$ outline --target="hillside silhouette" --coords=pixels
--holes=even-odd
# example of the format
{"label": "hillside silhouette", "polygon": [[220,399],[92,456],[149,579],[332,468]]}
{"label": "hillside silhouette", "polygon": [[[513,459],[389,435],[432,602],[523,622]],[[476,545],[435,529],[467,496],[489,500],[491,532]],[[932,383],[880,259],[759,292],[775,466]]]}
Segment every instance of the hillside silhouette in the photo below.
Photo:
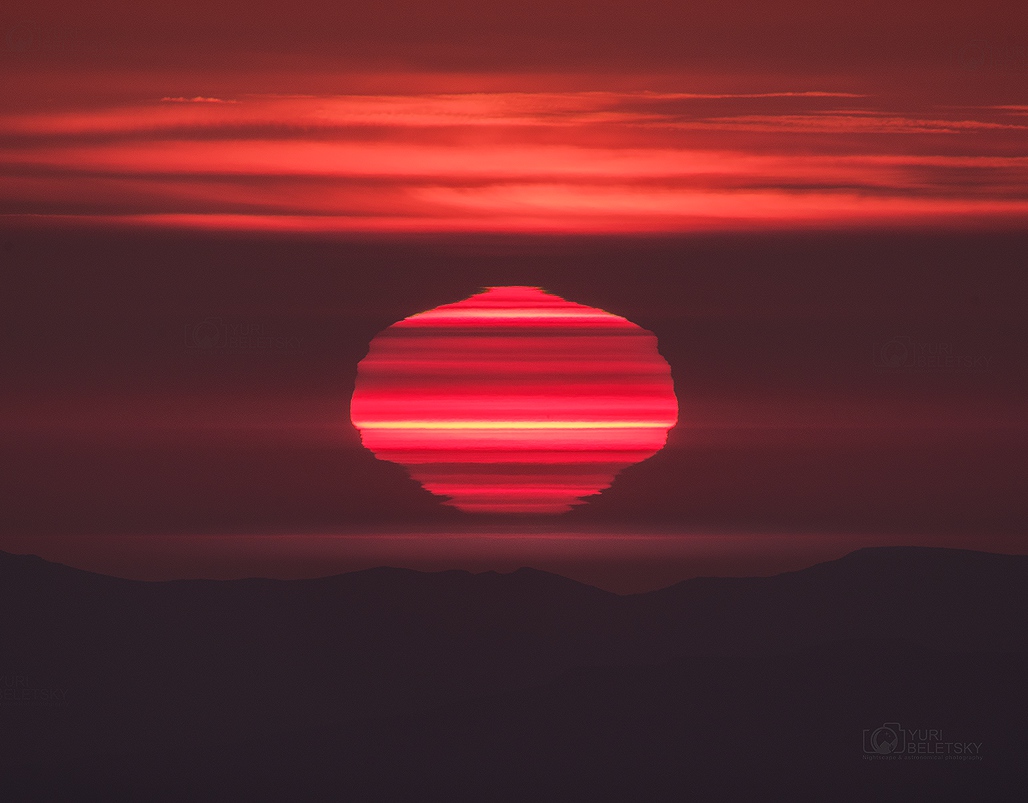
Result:
{"label": "hillside silhouette", "polygon": [[[641,800],[867,799],[999,800],[1028,786],[1025,764],[1028,660],[1028,557],[935,548],[867,548],[807,569],[764,578],[698,578],[650,593],[621,596],[527,567],[508,574],[374,569],[318,579],[142,582],[103,576],[0,551],[1,791],[7,799],[200,800]],[[981,743],[980,759],[869,760],[863,748],[864,731],[889,723],[941,731],[951,740]]]}

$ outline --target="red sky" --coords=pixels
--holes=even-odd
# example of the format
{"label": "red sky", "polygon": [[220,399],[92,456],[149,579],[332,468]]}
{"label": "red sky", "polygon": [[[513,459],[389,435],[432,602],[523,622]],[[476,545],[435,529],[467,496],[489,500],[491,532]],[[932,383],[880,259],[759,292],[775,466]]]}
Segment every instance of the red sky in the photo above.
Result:
{"label": "red sky", "polygon": [[768,69],[883,74],[897,68],[934,67],[950,58],[949,48],[977,39],[1000,46],[1023,35],[1024,9],[1020,3],[989,0],[973,4],[927,0],[859,0],[844,4],[826,4],[817,0],[785,0],[771,4],[746,0],[701,0],[684,4],[669,0],[642,0],[630,4],[613,0],[539,0],[483,3],[476,0],[443,0],[431,3],[401,0],[361,3],[315,0],[300,7],[271,2],[215,3],[198,0],[146,5],[120,0],[83,4],[60,0],[5,3],[7,25],[36,25],[39,47],[62,52],[61,62],[72,54],[85,54],[96,63],[129,63],[154,68],[200,65],[296,67],[358,65],[473,71],[540,69],[560,71],[616,67],[617,72],[675,67],[725,74]]}
{"label": "red sky", "polygon": [[1024,140],[1028,127],[1028,38],[1014,36],[1026,15],[1013,4],[960,4],[863,2],[828,7],[820,3],[443,3],[314,4],[297,13],[280,8],[187,2],[171,6],[36,4],[3,15],[5,87],[0,115],[0,213],[44,225],[85,224],[317,232],[388,231],[688,232],[697,230],[843,226],[1018,226],[1028,209]]}
{"label": "red sky", "polygon": [[[10,447],[0,531],[14,549],[41,534],[100,533],[322,532],[385,521],[450,523],[461,520],[394,465],[370,455],[347,418],[357,368],[374,336],[398,320],[495,285],[528,285],[623,316],[653,332],[672,372],[682,414],[664,450],[621,473],[608,492],[564,515],[582,525],[652,521],[669,530],[907,533],[965,533],[966,545],[1024,529],[1025,369],[1023,258],[1028,201],[1028,6],[1014,2],[739,2],[386,2],[347,4],[57,2],[17,0],[0,9],[0,262],[4,270],[2,434]],[[226,327],[282,337],[283,349],[200,350],[187,334],[211,318]],[[905,344],[921,364],[883,364],[883,344]],[[646,546],[647,576],[666,578],[667,555]]]}

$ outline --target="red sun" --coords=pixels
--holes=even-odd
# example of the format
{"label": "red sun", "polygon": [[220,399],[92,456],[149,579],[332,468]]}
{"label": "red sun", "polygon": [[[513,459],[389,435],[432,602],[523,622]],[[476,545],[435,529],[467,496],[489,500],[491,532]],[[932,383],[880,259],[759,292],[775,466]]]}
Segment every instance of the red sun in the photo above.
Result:
{"label": "red sun", "polygon": [[669,365],[658,352],[655,335],[622,317],[565,300],[534,286],[493,287],[469,298],[405,318],[376,335],[359,365],[350,416],[365,446],[379,458],[404,465],[415,480],[462,511],[496,513],[561,513],[611,485],[619,470],[652,456],[665,445],[668,430],[676,424],[678,408]]}

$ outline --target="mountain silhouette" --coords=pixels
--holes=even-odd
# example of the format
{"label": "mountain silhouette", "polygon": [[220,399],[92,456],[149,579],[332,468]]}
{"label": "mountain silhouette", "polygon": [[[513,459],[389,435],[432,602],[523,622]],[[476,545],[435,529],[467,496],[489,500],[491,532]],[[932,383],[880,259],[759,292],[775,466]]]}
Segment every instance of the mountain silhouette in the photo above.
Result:
{"label": "mountain silhouette", "polygon": [[[318,579],[142,582],[109,577],[0,551],[0,748],[4,757],[0,789],[9,799],[198,800],[599,800],[910,799],[911,790],[931,790],[931,799],[1002,799],[1003,789],[1028,788],[1024,767],[1028,617],[1028,557],[935,548],[887,547],[858,550],[838,560],[767,578],[696,578],[650,593],[622,596],[528,567],[507,574],[379,568]],[[863,731],[889,722],[943,731],[948,739],[981,743],[981,758],[973,761],[941,758],[873,762],[864,758]]]}

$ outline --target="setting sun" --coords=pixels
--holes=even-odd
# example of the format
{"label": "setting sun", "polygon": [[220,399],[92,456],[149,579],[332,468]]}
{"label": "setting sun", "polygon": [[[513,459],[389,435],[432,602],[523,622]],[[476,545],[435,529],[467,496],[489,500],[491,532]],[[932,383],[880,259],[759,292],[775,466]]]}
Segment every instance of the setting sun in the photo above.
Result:
{"label": "setting sun", "polygon": [[350,413],[365,446],[380,458],[402,464],[425,488],[465,512],[561,513],[609,486],[620,469],[650,457],[664,446],[668,430],[676,423],[678,407],[667,362],[657,353],[655,336],[620,316],[566,301],[535,287],[493,287],[466,300],[408,317],[376,336],[359,368]]}

